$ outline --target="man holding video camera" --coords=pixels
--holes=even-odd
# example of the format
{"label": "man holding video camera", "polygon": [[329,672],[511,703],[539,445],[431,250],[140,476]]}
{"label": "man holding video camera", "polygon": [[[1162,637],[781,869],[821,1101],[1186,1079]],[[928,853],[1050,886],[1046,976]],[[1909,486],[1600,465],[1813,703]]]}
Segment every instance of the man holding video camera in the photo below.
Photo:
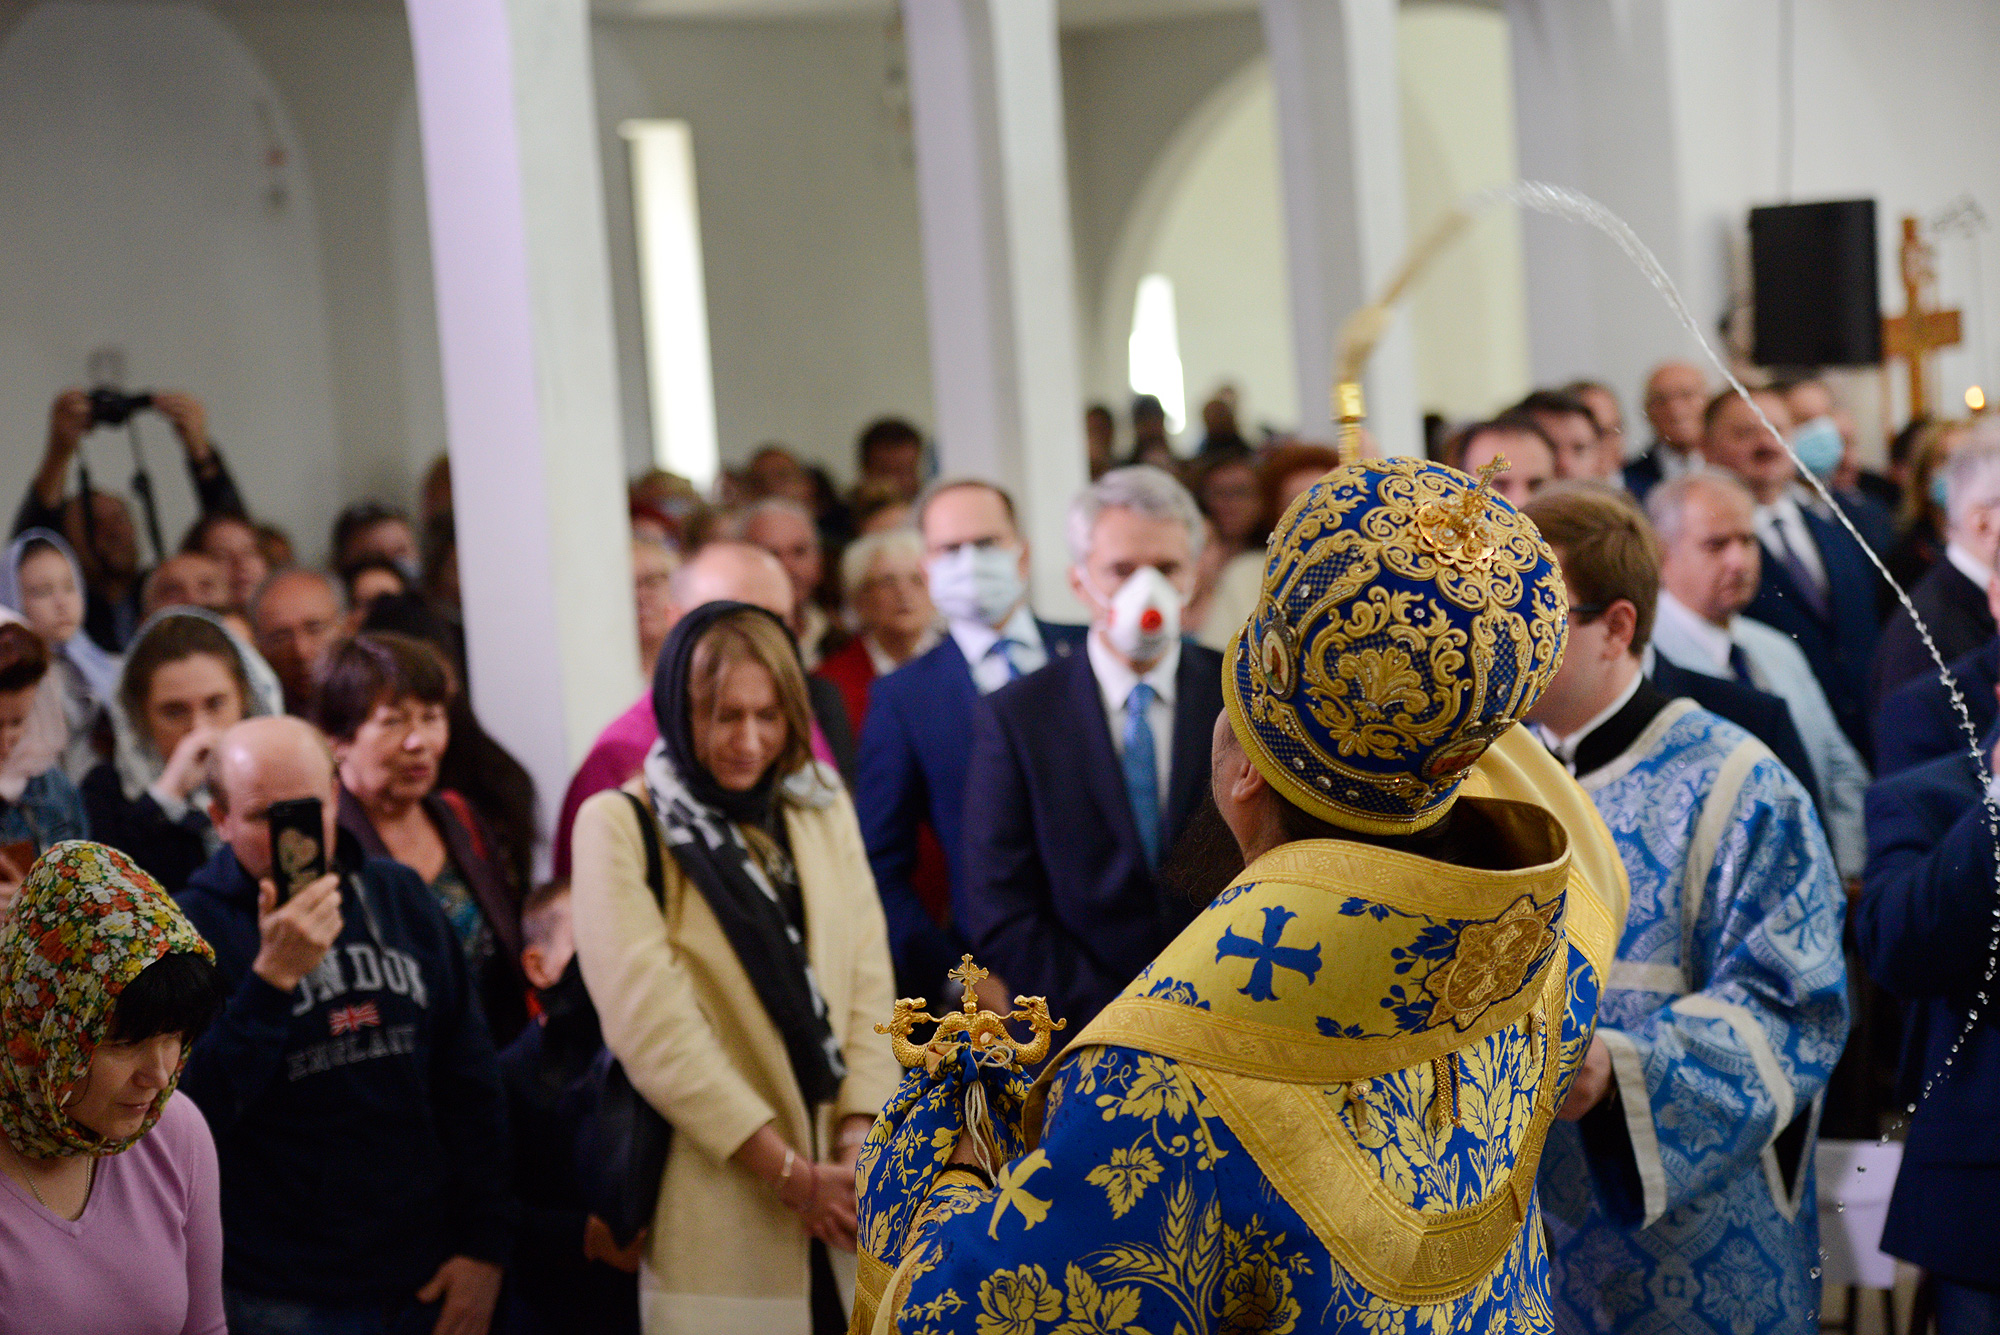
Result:
{"label": "man holding video camera", "polygon": [[[226,1313],[235,1335],[330,1329],[485,1335],[513,1235],[503,1088],[463,950],[429,889],[408,867],[337,844],[335,764],[323,736],[302,720],[273,716],[238,723],[217,742],[211,764],[212,818],[225,843],[177,900],[215,952],[226,1006],[190,1052],[180,1088],[201,1108],[215,1137],[221,1175]],[[295,874],[296,894],[280,897],[276,860]],[[313,877],[320,848],[335,848],[331,872]]]}
{"label": "man holding video camera", "polygon": [[133,395],[102,388],[90,391],[74,388],[59,393],[51,409],[46,452],[17,513],[13,533],[44,527],[62,533],[79,556],[87,585],[84,627],[91,639],[109,652],[123,652],[142,619],[140,603],[144,579],[137,530],[129,505],[119,495],[92,487],[76,495],[67,495],[68,476],[85,437],[96,428],[123,426],[135,412],[151,409],[170,421],[183,447],[192,485],[201,513],[246,513],[243,501],[221,456],[207,436],[204,407],[193,396],[176,390]]}

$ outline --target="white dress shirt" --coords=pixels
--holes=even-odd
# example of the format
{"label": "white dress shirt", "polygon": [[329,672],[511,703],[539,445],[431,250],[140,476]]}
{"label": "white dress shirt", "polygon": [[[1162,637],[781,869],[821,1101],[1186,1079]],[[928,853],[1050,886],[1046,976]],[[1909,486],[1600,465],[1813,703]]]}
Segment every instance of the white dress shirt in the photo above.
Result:
{"label": "white dress shirt", "polygon": [[1984,591],[1993,577],[1993,570],[1982,563],[1966,548],[1957,542],[1948,542],[1945,552],[1946,559],[1977,587]]}
{"label": "white dress shirt", "polygon": [[[1859,876],[1866,859],[1865,797],[1871,774],[1838,723],[1803,653],[1788,635],[1749,617],[1736,616],[1725,629],[1696,615],[1662,590],[1652,641],[1661,654],[1684,668],[1714,677],[1734,678],[1728,659],[1730,645],[1740,648],[1749,668],[1753,687],[1785,700],[1814,774],[1822,805],[1820,816],[1841,875]],[[1714,654],[1712,635],[1722,636],[1721,655]]]}
{"label": "white dress shirt", "polygon": [[1533,725],[1533,729],[1556,758],[1570,773],[1575,774],[1575,757],[1581,742],[1625,707],[1637,692],[1645,676],[1636,670],[1631,680],[1613,701],[1576,731],[1567,735],[1559,735],[1543,725]]}
{"label": "white dress shirt", "polygon": [[1657,601],[1652,641],[1676,664],[1713,676],[1733,678],[1735,674],[1730,658],[1733,641],[1729,628],[1717,625],[1689,608],[1668,590],[1662,588]]}
{"label": "white dress shirt", "polygon": [[[1755,509],[1753,524],[1759,540],[1772,554],[1781,556],[1788,547],[1815,580],[1820,590],[1830,594],[1823,557],[1795,499],[1788,493],[1768,505],[1760,505]],[[1783,540],[1778,537],[1782,530]]]}
{"label": "white dress shirt", "polygon": [[[1028,675],[1046,665],[1048,654],[1038,627],[1027,605],[1023,603],[997,628],[975,621],[951,620],[949,630],[969,666],[975,683],[981,695],[991,693],[1015,678],[1016,672],[1009,670],[1007,658],[1011,659],[1020,676]],[[1010,655],[990,653],[1002,637],[1015,641]]]}
{"label": "white dress shirt", "polygon": [[1706,464],[1699,452],[1693,449],[1682,450],[1663,438],[1658,438],[1657,443],[1656,457],[1659,464],[1662,482],[1668,482],[1702,469]]}
{"label": "white dress shirt", "polygon": [[1161,659],[1143,674],[1137,674],[1102,642],[1094,630],[1087,639],[1088,658],[1103,700],[1114,751],[1123,758],[1127,698],[1140,682],[1152,687],[1154,695],[1148,706],[1147,721],[1153,734],[1161,811],[1164,819],[1170,780],[1176,683],[1181,644],[1176,640]]}

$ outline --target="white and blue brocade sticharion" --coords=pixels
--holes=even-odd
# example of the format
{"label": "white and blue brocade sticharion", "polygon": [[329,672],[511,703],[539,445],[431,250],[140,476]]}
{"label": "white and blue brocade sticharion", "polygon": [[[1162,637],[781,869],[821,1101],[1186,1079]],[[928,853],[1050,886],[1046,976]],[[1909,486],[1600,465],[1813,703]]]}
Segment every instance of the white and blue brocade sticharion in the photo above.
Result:
{"label": "white and blue brocade sticharion", "polygon": [[1630,910],[1600,1010],[1599,1029],[1612,1058],[1616,1099],[1581,1124],[1560,1124],[1551,1135],[1538,1180],[1553,1242],[1555,1314],[1563,1331],[1751,1335],[1816,1331],[1819,1291],[1812,1149],[1819,1096],[1847,1037],[1848,1009],[1841,937],[1845,901],[1827,842],[1804,788],[1758,743],[1730,724],[1682,700],[1671,702],[1617,761],[1580,778],[1614,836],[1631,885]]}

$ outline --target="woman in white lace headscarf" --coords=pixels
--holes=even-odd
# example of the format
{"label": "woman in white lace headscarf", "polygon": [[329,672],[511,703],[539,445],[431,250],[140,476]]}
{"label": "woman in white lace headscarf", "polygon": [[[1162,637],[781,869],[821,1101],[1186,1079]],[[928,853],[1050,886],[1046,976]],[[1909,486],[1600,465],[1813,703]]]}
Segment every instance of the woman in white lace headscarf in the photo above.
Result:
{"label": "woman in white lace headscarf", "polygon": [[116,690],[122,658],[100,647],[84,630],[85,588],[81,566],[64,537],[48,529],[31,529],[14,538],[0,567],[0,605],[13,610],[40,636],[54,659],[47,683],[60,708],[65,735],[57,742],[62,768],[72,783],[79,782],[102,758],[94,738],[106,704]]}
{"label": "woman in white lace headscarf", "polygon": [[214,614],[199,608],[170,606],[144,623],[130,646],[117,691],[108,702],[114,745],[113,758],[93,769],[80,786],[93,837],[122,850],[174,894],[220,844],[206,811],[209,755],[220,733],[245,717],[282,713],[282,691],[270,666]]}

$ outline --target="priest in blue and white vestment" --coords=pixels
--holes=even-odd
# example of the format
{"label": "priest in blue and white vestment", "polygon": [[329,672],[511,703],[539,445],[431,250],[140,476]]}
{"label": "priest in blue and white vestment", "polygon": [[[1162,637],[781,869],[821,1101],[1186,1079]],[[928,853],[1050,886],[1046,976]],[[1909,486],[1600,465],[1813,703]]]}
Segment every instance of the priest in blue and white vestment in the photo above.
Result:
{"label": "priest in blue and white vestment", "polygon": [[[860,1261],[854,1331],[913,1335],[1190,1335],[1346,1331],[1385,1335],[1528,1335],[1551,1330],[1548,1260],[1534,1167],[1584,1051],[1623,912],[1624,878],[1608,834],[1581,791],[1517,720],[1545,687],[1562,655],[1563,587],[1546,544],[1491,488],[1442,465],[1396,459],[1334,469],[1280,520],[1257,609],[1226,657],[1211,788],[1241,873],[1046,1069],[1035,1085],[942,1036],[919,1048],[907,1040],[911,1004],[899,1002],[898,1057],[913,1068],[864,1147],[858,1170]],[[970,999],[939,1028],[998,1025]]]}
{"label": "priest in blue and white vestment", "polygon": [[1551,1135],[1538,1178],[1552,1239],[1557,1328],[1582,1332],[1712,1332],[1723,1335],[1818,1331],[1817,1217],[1812,1162],[1820,1093],[1847,1037],[1848,1011],[1841,941],[1844,899],[1826,838],[1801,783],[1745,732],[1683,699],[1667,700],[1638,673],[1659,585],[1656,546],[1635,506],[1609,493],[1563,490],[1538,496],[1526,509],[1556,550],[1568,582],[1572,629],[1564,668],[1529,717],[1558,758],[1569,765],[1611,829],[1630,881],[1630,908],[1589,1056]]}

